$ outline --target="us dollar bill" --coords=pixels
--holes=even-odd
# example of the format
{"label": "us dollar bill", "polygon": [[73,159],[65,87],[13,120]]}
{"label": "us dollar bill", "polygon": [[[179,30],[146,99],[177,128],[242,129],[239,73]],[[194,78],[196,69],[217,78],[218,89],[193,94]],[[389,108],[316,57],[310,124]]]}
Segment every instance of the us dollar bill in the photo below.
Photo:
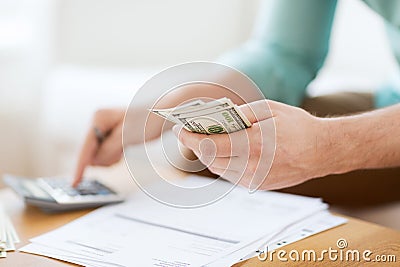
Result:
{"label": "us dollar bill", "polygon": [[222,98],[208,102],[204,102],[200,100],[193,101],[184,105],[173,108],[165,109],[151,109],[150,111],[174,123],[183,125],[186,130],[197,133],[206,134],[213,134],[230,133],[245,129],[246,128],[251,127],[251,123],[235,104],[229,98]]}

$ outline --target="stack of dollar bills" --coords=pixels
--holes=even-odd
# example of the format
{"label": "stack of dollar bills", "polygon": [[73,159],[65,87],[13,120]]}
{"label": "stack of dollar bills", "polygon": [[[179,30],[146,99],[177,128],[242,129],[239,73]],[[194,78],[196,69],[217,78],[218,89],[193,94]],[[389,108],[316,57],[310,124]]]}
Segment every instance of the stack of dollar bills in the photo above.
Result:
{"label": "stack of dollar bills", "polygon": [[186,130],[196,133],[207,134],[213,134],[230,133],[245,129],[251,126],[251,124],[244,114],[240,110],[229,98],[222,98],[221,99],[205,102],[201,100],[196,100],[174,108],[164,109],[151,109],[150,111],[174,123],[183,125]]}
{"label": "stack of dollar bills", "polygon": [[7,256],[7,252],[11,251],[15,251],[15,244],[19,242],[19,239],[17,234],[12,224],[10,219],[5,212],[3,208],[0,203],[0,258],[4,258]]}

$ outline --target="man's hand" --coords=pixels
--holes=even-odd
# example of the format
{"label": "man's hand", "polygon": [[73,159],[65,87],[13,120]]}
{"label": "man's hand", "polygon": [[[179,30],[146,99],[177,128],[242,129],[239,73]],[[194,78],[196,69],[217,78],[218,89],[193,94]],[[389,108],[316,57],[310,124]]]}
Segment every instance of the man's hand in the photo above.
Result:
{"label": "man's hand", "polygon": [[[122,148],[122,129],[125,112],[121,109],[104,109],[96,112],[94,116],[92,125],[88,132],[83,146],[82,147],[76,169],[73,186],[77,186],[80,182],[85,168],[90,165],[105,166],[111,165],[117,162],[121,159],[123,149]],[[100,143],[94,129],[95,127],[106,137]]]}
{"label": "man's hand", "polygon": [[327,174],[326,162],[323,155],[327,154],[324,146],[327,137],[324,120],[313,116],[301,109],[272,101],[262,100],[239,107],[253,124],[251,128],[230,134],[206,135],[192,133],[175,126],[174,131],[181,143],[191,149],[199,157],[200,161],[208,167],[210,171],[232,182],[237,182],[253,190],[258,188],[266,190],[272,190],[296,185],[312,178]]}

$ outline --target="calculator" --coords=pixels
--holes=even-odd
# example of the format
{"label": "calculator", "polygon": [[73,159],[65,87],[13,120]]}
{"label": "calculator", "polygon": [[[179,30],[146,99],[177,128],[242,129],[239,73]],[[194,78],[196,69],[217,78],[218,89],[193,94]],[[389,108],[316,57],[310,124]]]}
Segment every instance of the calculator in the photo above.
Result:
{"label": "calculator", "polygon": [[124,200],[122,196],[118,194],[109,187],[96,180],[84,180],[75,188],[71,186],[71,180],[66,178],[26,178],[9,175],[5,175],[3,178],[5,184],[12,188],[16,193],[23,197],[26,203],[30,205],[36,206],[47,212],[55,212],[80,209],[97,207],[108,204],[121,202]]}

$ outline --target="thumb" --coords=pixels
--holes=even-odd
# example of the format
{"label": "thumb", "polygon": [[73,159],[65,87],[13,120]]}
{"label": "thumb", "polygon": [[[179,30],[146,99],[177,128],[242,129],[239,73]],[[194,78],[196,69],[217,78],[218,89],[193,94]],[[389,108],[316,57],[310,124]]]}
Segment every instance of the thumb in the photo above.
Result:
{"label": "thumb", "polygon": [[273,116],[271,109],[267,100],[258,100],[260,101],[255,101],[250,103],[239,106],[239,108],[241,111],[248,119],[251,123],[255,123],[264,120],[274,117]]}

